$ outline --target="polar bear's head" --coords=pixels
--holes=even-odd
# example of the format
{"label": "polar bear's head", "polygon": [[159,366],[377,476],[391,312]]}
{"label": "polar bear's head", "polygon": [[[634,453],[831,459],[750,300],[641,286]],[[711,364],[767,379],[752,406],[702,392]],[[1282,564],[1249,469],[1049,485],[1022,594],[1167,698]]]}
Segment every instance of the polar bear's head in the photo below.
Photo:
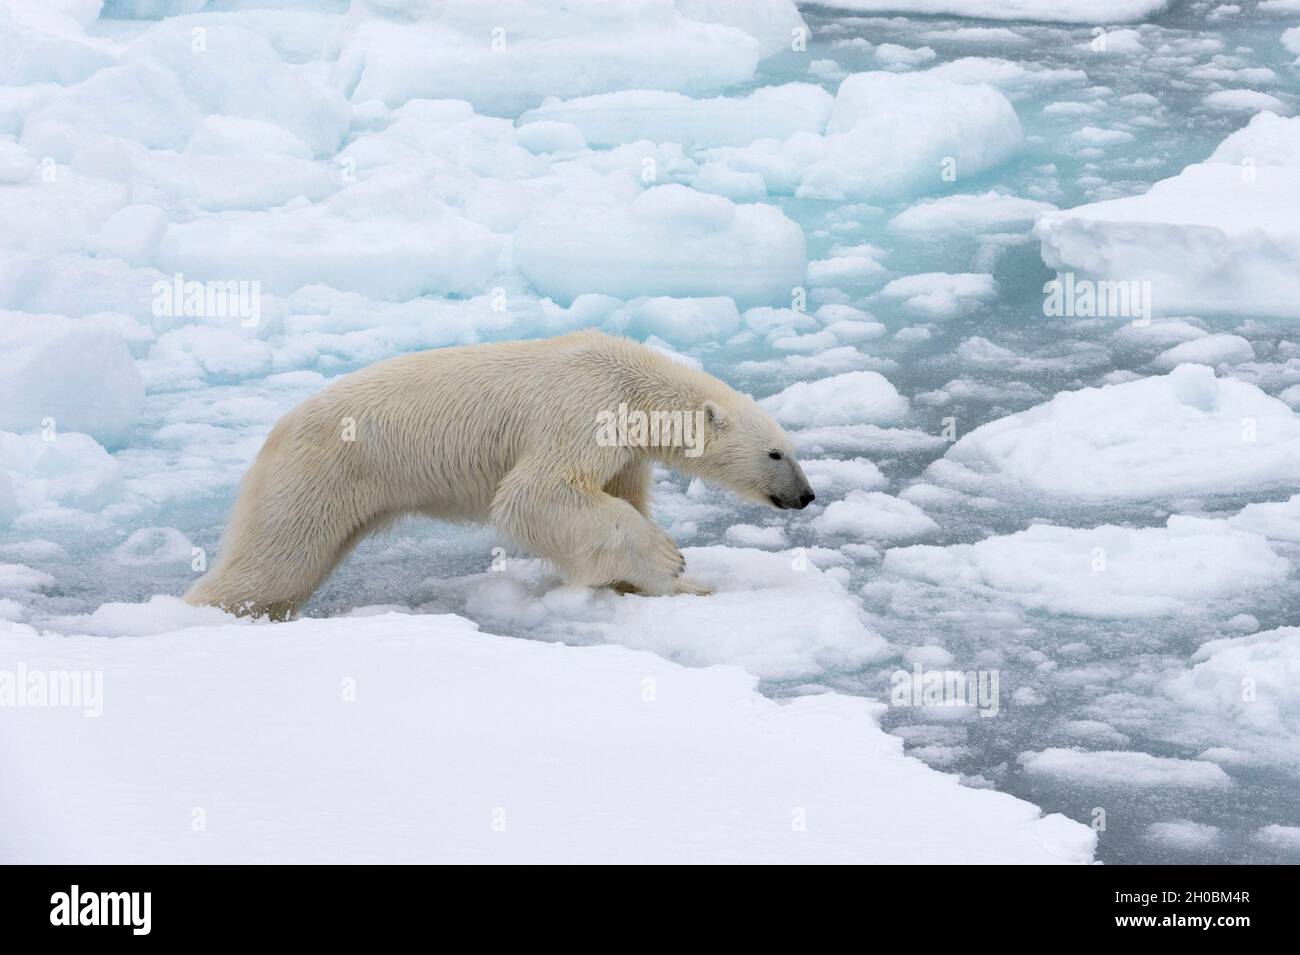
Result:
{"label": "polar bear's head", "polygon": [[814,500],[815,495],[796,457],[793,443],[781,427],[750,398],[734,393],[721,400],[710,399],[703,402],[704,433],[699,455],[688,470],[707,480],[723,485],[744,499],[779,509],[802,509]]}

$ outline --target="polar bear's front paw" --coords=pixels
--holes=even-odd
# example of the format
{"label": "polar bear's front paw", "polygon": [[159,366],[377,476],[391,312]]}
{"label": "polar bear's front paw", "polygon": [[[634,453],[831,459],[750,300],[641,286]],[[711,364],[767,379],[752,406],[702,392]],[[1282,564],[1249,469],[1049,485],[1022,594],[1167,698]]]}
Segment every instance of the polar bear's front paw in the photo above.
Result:
{"label": "polar bear's front paw", "polygon": [[685,558],[670,537],[659,528],[654,528],[647,536],[637,557],[640,589],[644,592],[665,594],[674,592],[674,583],[681,575],[685,567]]}
{"label": "polar bear's front paw", "polygon": [[674,593],[702,596],[712,595],[713,589],[694,579],[685,577],[679,577],[674,584]]}

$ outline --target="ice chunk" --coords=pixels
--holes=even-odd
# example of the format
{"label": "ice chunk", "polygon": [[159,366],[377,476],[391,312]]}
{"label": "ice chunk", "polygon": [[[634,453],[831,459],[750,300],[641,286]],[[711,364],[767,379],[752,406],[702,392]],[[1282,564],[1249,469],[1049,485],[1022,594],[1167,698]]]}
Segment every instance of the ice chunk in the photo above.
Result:
{"label": "ice chunk", "polygon": [[1284,118],[1268,111],[1255,114],[1246,126],[1226,136],[1206,162],[1239,165],[1245,163],[1272,166],[1300,166],[1300,117]]}
{"label": "ice chunk", "polygon": [[1156,357],[1154,364],[1158,369],[1169,370],[1187,362],[1213,366],[1253,361],[1256,357],[1253,348],[1248,340],[1236,335],[1226,334],[1207,335],[1173,346]]}
{"label": "ice chunk", "polygon": [[89,247],[99,253],[116,257],[136,266],[147,264],[152,260],[168,228],[168,218],[164,211],[155,206],[142,204],[133,204],[120,209],[107,219],[89,243]]}
{"label": "ice chunk", "polygon": [[50,141],[48,127],[59,127],[66,138],[61,161],[94,134],[122,135],[152,148],[182,149],[207,115],[223,114],[268,122],[282,127],[309,144],[315,155],[333,155],[350,126],[350,104],[327,85],[319,73],[286,64],[265,36],[248,29],[224,24],[205,25],[201,44],[196,44],[189,24],[173,20],[150,29],[124,48],[117,64],[100,70],[84,81],[35,106],[24,122],[24,137],[41,135]]}
{"label": "ice chunk", "polygon": [[1256,841],[1282,851],[1293,852],[1300,852],[1300,826],[1294,826],[1279,824],[1270,824],[1259,829],[1255,832],[1253,837]]}
{"label": "ice chunk", "polygon": [[[538,561],[511,561],[506,573],[493,573],[451,581],[430,581],[439,605],[451,605],[487,627],[568,642],[608,642],[648,650],[692,666],[732,663],[767,679],[791,679],[828,669],[855,668],[888,655],[887,643],[869,627],[851,598],[836,579],[792,555],[719,547],[685,549],[689,576],[714,590],[709,597],[627,598],[602,590],[560,588]],[[815,622],[809,625],[808,608],[817,607]],[[796,616],[802,621],[797,627],[790,623]]]}
{"label": "ice chunk", "polygon": [[518,130],[516,137],[520,145],[536,154],[559,153],[577,153],[587,149],[587,143],[581,129],[572,123],[547,120],[538,120],[529,123]]}
{"label": "ice chunk", "polygon": [[1233,89],[1216,91],[1206,95],[1203,100],[1204,104],[1210,108],[1222,110],[1254,112],[1264,110],[1280,113],[1290,112],[1289,108],[1283,101],[1269,93],[1250,89]]}
{"label": "ice chunk", "polygon": [[707,152],[708,158],[740,172],[762,174],[768,192],[823,199],[876,198],[933,191],[943,186],[945,174],[973,175],[1003,163],[1019,149],[1023,135],[1015,111],[1005,96],[987,85],[954,83],[927,73],[895,73],[882,71],[850,75],[839,86],[824,136],[799,132],[785,140],[765,139],[744,147],[718,147]]}
{"label": "ice chunk", "polygon": [[1179,819],[1153,823],[1148,826],[1144,835],[1147,840],[1176,849],[1185,850],[1205,849],[1216,844],[1219,839],[1220,831],[1217,827],[1184,819]]}
{"label": "ice chunk", "polygon": [[1256,492],[1300,486],[1300,418],[1282,402],[1248,383],[1229,378],[1216,378],[1212,370],[1202,365],[1183,365],[1166,375],[1059,394],[1046,403],[986,424],[965,435],[925,472],[926,480],[977,493],[1020,500],[1028,493],[1086,503],[1163,500],[1181,495]]}
{"label": "ice chunk", "polygon": [[881,492],[853,490],[842,500],[832,502],[821,515],[813,519],[811,526],[817,535],[849,537],[858,540],[882,541],[891,542],[913,540],[939,530],[939,525],[914,504]]}
{"label": "ice chunk", "polygon": [[872,371],[854,371],[814,381],[798,381],[777,394],[764,399],[760,403],[778,422],[790,427],[811,427],[868,423],[889,425],[900,423],[908,415],[909,403],[884,376]]}
{"label": "ice chunk", "polygon": [[927,15],[938,14],[985,19],[1008,20],[1034,20],[1051,22],[1092,24],[1136,21],[1145,19],[1169,5],[1170,0],[826,0],[823,6],[864,13],[897,13]]}
{"label": "ice chunk", "polygon": [[1231,726],[1234,747],[1248,751],[1265,764],[1300,764],[1300,632],[1300,628],[1286,627],[1239,637],[1211,641],[1201,646],[1192,657],[1192,668],[1165,681],[1162,692],[1186,710],[1213,718],[1216,726]]}
{"label": "ice chunk", "polygon": [[75,432],[55,433],[51,441],[36,435],[17,435],[0,431],[0,471],[11,494],[11,511],[20,524],[43,528],[42,517],[45,508],[68,508],[86,511],[97,511],[120,500],[125,492],[122,467],[106,450],[87,435]]}
{"label": "ice chunk", "polygon": [[733,300],[726,297],[688,298],[657,297],[634,300],[612,314],[606,324],[610,329],[642,339],[656,335],[671,343],[687,344],[714,341],[725,341],[740,327],[740,315]]}
{"label": "ice chunk", "polygon": [[111,602],[103,604],[91,613],[51,618],[48,625],[62,632],[108,637],[140,636],[181,631],[187,628],[221,626],[229,627],[231,632],[238,632],[235,628],[252,624],[247,618],[238,619],[214,607],[197,607],[189,605],[177,597],[157,595],[142,603]]}
{"label": "ice chunk", "polygon": [[1022,135],[1016,113],[1004,96],[987,86],[955,84],[926,74],[883,73],[857,73],[844,80],[837,92],[827,128],[825,155],[805,172],[798,194],[824,198],[864,197],[928,191],[940,185],[943,162],[951,162],[962,177],[972,175],[1002,163],[1019,148]]}
{"label": "ice chunk", "polygon": [[1233,781],[1219,766],[1209,762],[1154,756],[1143,752],[1125,751],[1084,751],[1072,749],[1050,748],[1039,752],[1028,752],[1020,754],[1018,761],[1030,775],[1045,776],[1065,781],[1097,786],[1132,788],[1160,788],[1171,787],[1200,789],[1229,787]]}
{"label": "ice chunk", "polygon": [[259,281],[268,292],[289,293],[306,285],[320,284],[381,299],[410,299],[425,294],[475,294],[483,292],[497,265],[503,239],[459,213],[433,194],[428,182],[415,171],[400,171],[358,182],[324,202],[265,211],[231,212],[171,225],[158,251],[158,264],[164,271],[184,274],[187,279]]}
{"label": "ice chunk", "polygon": [[1272,539],[1300,544],[1300,495],[1295,495],[1286,501],[1278,502],[1260,502],[1247,505],[1237,514],[1228,519],[1228,523],[1235,528],[1259,534]]}
{"label": "ice chunk", "polygon": [[780,549],[788,546],[788,538],[784,528],[780,526],[761,526],[749,524],[736,524],[727,528],[725,535],[728,542],[739,547],[766,549]]}
{"label": "ice chunk", "polygon": [[889,221],[888,228],[905,233],[956,232],[968,233],[995,230],[1004,231],[1011,228],[1028,227],[1039,213],[1056,209],[1051,204],[1017,197],[995,191],[991,191],[981,194],[956,195],[924,201],[912,206]]}
{"label": "ice chunk", "polygon": [[1189,166],[1175,177],[1158,182],[1146,193],[1041,215],[1035,229],[1045,263],[1061,271],[1073,270],[1103,279],[1150,282],[1152,306],[1157,313],[1215,312],[1300,317],[1300,148],[1300,119],[1283,120],[1265,113],[1225,140],[1208,162]]}
{"label": "ice chunk", "polygon": [[943,586],[951,586],[983,593],[995,592],[1026,607],[1090,618],[1137,618],[1202,612],[1213,602],[1225,602],[1229,608],[1249,600],[1248,593],[1279,585],[1288,576],[1289,562],[1274,552],[1262,536],[1232,529],[1224,522],[1172,515],[1164,528],[1128,528],[1109,525],[1088,529],[1039,524],[1013,534],[986,538],[975,543],[941,547],[922,545],[892,549],[885,554],[884,570]]}
{"label": "ice chunk", "polygon": [[877,466],[867,458],[855,458],[843,460],[825,458],[803,460],[801,464],[810,483],[818,494],[856,490],[874,490],[885,487],[888,482]]}
{"label": "ice chunk", "polygon": [[916,67],[935,59],[936,55],[935,51],[927,46],[916,48],[912,48],[890,43],[882,43],[877,46],[873,52],[876,59],[885,69],[896,70],[904,70]]}
{"label": "ice chunk", "polygon": [[880,292],[888,298],[901,299],[905,307],[914,312],[933,318],[949,318],[980,302],[993,298],[996,294],[996,284],[992,275],[981,273],[924,273],[891,280]]}
{"label": "ice chunk", "polygon": [[69,320],[60,316],[0,312],[0,351],[5,355],[6,369],[0,377],[0,429],[18,432],[32,432],[53,427],[54,432],[82,432],[111,447],[122,441],[139,416],[144,396],[144,384],[120,333],[97,323]]}
{"label": "ice chunk", "polygon": [[130,567],[164,566],[171,565],[189,565],[193,557],[193,544],[185,534],[173,527],[150,527],[136,530],[112,552],[113,559],[123,565]]}
{"label": "ice chunk", "polygon": [[644,140],[678,143],[689,148],[712,146],[743,146],[762,138],[786,139],[798,132],[821,133],[830,115],[833,96],[814,84],[793,83],[780,86],[763,87],[746,96],[695,100],[674,92],[639,90],[604,94],[567,101],[551,102],[523,114],[519,120],[522,131],[537,121],[558,121],[578,127],[589,144],[600,148]]}
{"label": "ice chunk", "polygon": [[760,57],[790,45],[802,21],[792,2],[772,0],[756,5],[695,0],[677,7],[669,0],[630,0],[614,8],[597,2],[558,6],[544,0],[521,0],[511,5],[508,17],[474,0],[449,0],[434,7],[395,9],[388,3],[354,4],[349,14],[350,25],[340,42],[339,77],[356,102],[379,100],[392,107],[417,98],[460,98],[472,102],[478,110],[497,115],[515,115],[539,104],[544,95],[572,98],[618,90],[714,91],[751,80]]}
{"label": "ice chunk", "polygon": [[213,155],[226,156],[250,154],[260,158],[273,154],[308,160],[313,158],[312,147],[301,138],[283,127],[264,120],[222,115],[209,115],[200,122],[186,143],[185,152],[191,155]]}
{"label": "ice chunk", "polygon": [[118,46],[110,41],[88,37],[84,30],[86,18],[69,15],[75,10],[61,10],[46,0],[6,0],[0,7],[0,85],[13,86],[41,83],[75,84],[96,71],[113,63],[118,51]]}
{"label": "ice chunk", "polygon": [[602,201],[580,210],[566,204],[542,211],[524,221],[514,236],[514,264],[541,294],[568,303],[584,292],[601,292],[629,300],[641,296],[730,296],[741,308],[788,300],[792,289],[802,283],[807,260],[802,230],[773,205],[740,205],[678,185],[664,185],[644,191],[629,202]]}

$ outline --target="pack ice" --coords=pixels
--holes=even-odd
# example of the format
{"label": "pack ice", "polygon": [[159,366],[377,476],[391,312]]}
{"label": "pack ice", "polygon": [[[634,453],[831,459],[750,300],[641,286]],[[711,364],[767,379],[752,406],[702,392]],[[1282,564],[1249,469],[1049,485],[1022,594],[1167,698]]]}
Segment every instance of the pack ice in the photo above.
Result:
{"label": "pack ice", "polygon": [[1147,193],[1041,214],[1035,228],[1045,263],[1054,268],[1113,281],[1150,281],[1152,306],[1160,314],[1212,313],[1300,317],[1300,139],[1300,116],[1287,119],[1268,111],[1256,113],[1247,126],[1228,136],[1205,162],[1189,165],[1177,176],[1157,182]]}

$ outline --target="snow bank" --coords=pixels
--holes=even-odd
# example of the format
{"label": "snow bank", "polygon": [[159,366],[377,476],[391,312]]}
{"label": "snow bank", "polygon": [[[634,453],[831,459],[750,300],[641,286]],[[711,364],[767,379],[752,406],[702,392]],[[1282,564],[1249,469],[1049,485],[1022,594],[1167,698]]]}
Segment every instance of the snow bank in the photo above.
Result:
{"label": "snow bank", "polygon": [[10,656],[32,671],[75,670],[102,674],[101,716],[87,719],[82,708],[14,707],[0,745],[7,776],[0,807],[10,822],[0,834],[0,858],[8,863],[321,862],[1089,862],[1096,840],[1091,829],[1006,795],[967,787],[902,755],[902,743],[878,728],[881,705],[828,693],[779,703],[756,694],[753,678],[734,668],[685,669],[649,654],[614,647],[574,648],[486,635],[459,617],[387,614],[264,626],[208,626],[138,638],[44,637],[21,625],[1,624]]}
{"label": "snow bank", "polygon": [[1240,380],[1215,377],[1213,370],[1201,365],[1182,365],[1166,375],[1059,394],[1046,403],[986,424],[965,435],[925,471],[925,480],[967,491],[1010,500],[1022,500],[1026,494],[1086,503],[1166,500],[1182,495],[1258,492],[1300,486],[1300,418],[1281,401]]}
{"label": "snow bank", "polygon": [[1015,20],[1034,20],[1051,22],[1103,24],[1143,20],[1169,6],[1170,0],[826,0],[820,5],[862,13],[893,13],[927,15],[946,15],[986,19]]}
{"label": "snow bank", "polygon": [[1289,561],[1275,553],[1263,536],[1232,529],[1221,521],[1171,515],[1165,528],[1130,528],[1107,525],[1095,528],[1071,528],[1039,523],[1021,532],[948,547],[921,545],[887,550],[883,566],[886,571],[944,586],[982,593],[995,593],[1031,609],[1097,619],[1141,618],[1200,613],[1218,603],[1222,613],[1240,605],[1249,609],[1251,595],[1282,584],[1289,572]]}
{"label": "snow bank", "polygon": [[664,185],[641,192],[628,202],[602,196],[579,210],[566,203],[543,210],[525,220],[514,236],[514,264],[541,294],[566,303],[586,292],[599,292],[630,300],[639,296],[730,296],[740,307],[788,301],[793,288],[802,284],[806,267],[804,232],[777,208],[766,205],[737,205],[722,196],[707,195],[679,185]]}
{"label": "snow bank", "polygon": [[1150,281],[1153,308],[1159,313],[1184,312],[1300,317],[1300,134],[1300,118],[1282,119],[1271,113],[1259,113],[1246,128],[1227,137],[1207,162],[1186,167],[1179,175],[1156,183],[1147,193],[1044,214],[1035,228],[1046,264],[1063,272],[1071,270],[1105,279]]}

